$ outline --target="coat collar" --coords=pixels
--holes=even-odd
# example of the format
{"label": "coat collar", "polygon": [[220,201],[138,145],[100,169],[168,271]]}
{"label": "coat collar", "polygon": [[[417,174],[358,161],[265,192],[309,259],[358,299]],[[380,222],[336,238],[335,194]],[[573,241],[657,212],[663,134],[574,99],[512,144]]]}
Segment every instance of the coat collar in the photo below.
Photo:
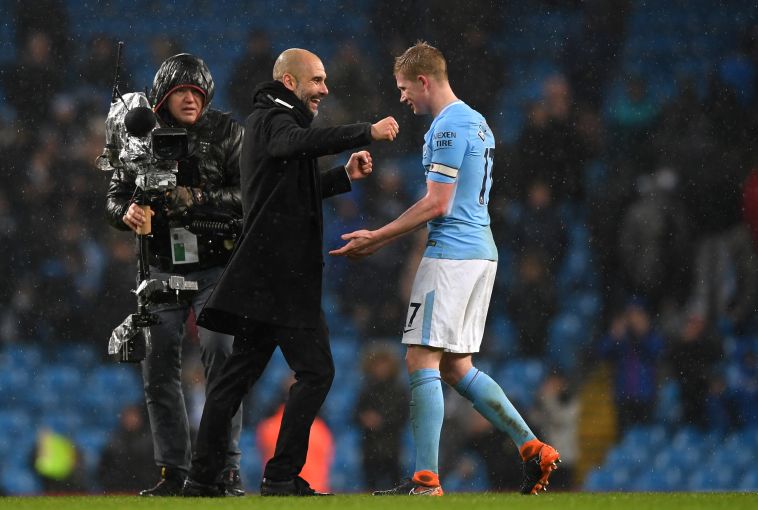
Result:
{"label": "coat collar", "polygon": [[292,91],[288,89],[279,81],[263,82],[254,90],[254,108],[261,108],[265,109],[274,108],[284,108],[293,112],[303,125],[309,126],[313,120],[314,115]]}

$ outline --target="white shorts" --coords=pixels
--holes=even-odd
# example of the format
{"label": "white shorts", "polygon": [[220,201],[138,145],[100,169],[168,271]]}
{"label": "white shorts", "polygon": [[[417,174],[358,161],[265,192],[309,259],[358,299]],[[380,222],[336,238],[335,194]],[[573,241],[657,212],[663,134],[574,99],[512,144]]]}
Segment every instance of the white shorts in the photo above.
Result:
{"label": "white shorts", "polygon": [[444,349],[445,352],[462,353],[477,353],[480,349],[498,262],[486,260],[458,260],[423,257],[418,268],[411,293],[410,305],[404,326],[402,343],[412,345],[420,345]]}

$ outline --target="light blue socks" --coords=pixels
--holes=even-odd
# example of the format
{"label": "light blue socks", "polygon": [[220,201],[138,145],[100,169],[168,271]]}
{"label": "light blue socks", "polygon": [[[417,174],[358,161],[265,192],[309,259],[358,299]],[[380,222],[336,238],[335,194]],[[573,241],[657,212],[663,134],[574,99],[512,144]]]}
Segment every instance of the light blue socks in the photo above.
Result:
{"label": "light blue socks", "polygon": [[438,473],[438,455],[440,434],[444,417],[444,403],[439,369],[419,369],[410,374],[411,399],[410,404],[410,416],[416,449],[416,472],[426,470]]}
{"label": "light blue socks", "polygon": [[529,428],[522,417],[508,399],[499,385],[486,374],[472,367],[462,380],[454,386],[455,390],[464,397],[473,403],[473,407],[499,430],[508,434],[520,450],[524,443],[536,437]]}

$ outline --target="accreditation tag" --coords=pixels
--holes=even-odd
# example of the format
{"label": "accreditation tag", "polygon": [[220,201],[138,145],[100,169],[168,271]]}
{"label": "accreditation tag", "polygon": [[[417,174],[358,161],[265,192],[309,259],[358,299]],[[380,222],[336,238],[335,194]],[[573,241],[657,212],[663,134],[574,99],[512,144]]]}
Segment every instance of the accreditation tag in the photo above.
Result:
{"label": "accreditation tag", "polygon": [[184,228],[170,228],[172,260],[174,264],[186,264],[199,262],[198,245],[197,236]]}

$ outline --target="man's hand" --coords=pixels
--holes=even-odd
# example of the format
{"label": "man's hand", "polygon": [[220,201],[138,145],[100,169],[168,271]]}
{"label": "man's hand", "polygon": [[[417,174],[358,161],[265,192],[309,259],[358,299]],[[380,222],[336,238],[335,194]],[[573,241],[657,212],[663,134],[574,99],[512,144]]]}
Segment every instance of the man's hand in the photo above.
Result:
{"label": "man's hand", "polygon": [[[144,210],[140,206],[133,202],[129,207],[126,213],[122,218],[122,221],[132,230],[136,233],[138,229],[145,224],[147,218]],[[151,217],[156,213],[150,208]]]}
{"label": "man's hand", "polygon": [[345,256],[352,259],[357,259],[365,257],[372,254],[381,247],[380,242],[372,231],[366,230],[361,230],[341,235],[342,239],[349,242],[341,248],[335,250],[331,250],[329,254],[335,256]]}
{"label": "man's hand", "polygon": [[371,136],[374,141],[380,141],[382,140],[393,141],[396,137],[399,131],[399,126],[397,122],[393,117],[389,116],[372,125],[371,128]]}
{"label": "man's hand", "polygon": [[370,153],[367,151],[361,151],[352,154],[348,162],[345,166],[345,168],[351,181],[359,180],[364,178],[372,172],[372,159]]}

